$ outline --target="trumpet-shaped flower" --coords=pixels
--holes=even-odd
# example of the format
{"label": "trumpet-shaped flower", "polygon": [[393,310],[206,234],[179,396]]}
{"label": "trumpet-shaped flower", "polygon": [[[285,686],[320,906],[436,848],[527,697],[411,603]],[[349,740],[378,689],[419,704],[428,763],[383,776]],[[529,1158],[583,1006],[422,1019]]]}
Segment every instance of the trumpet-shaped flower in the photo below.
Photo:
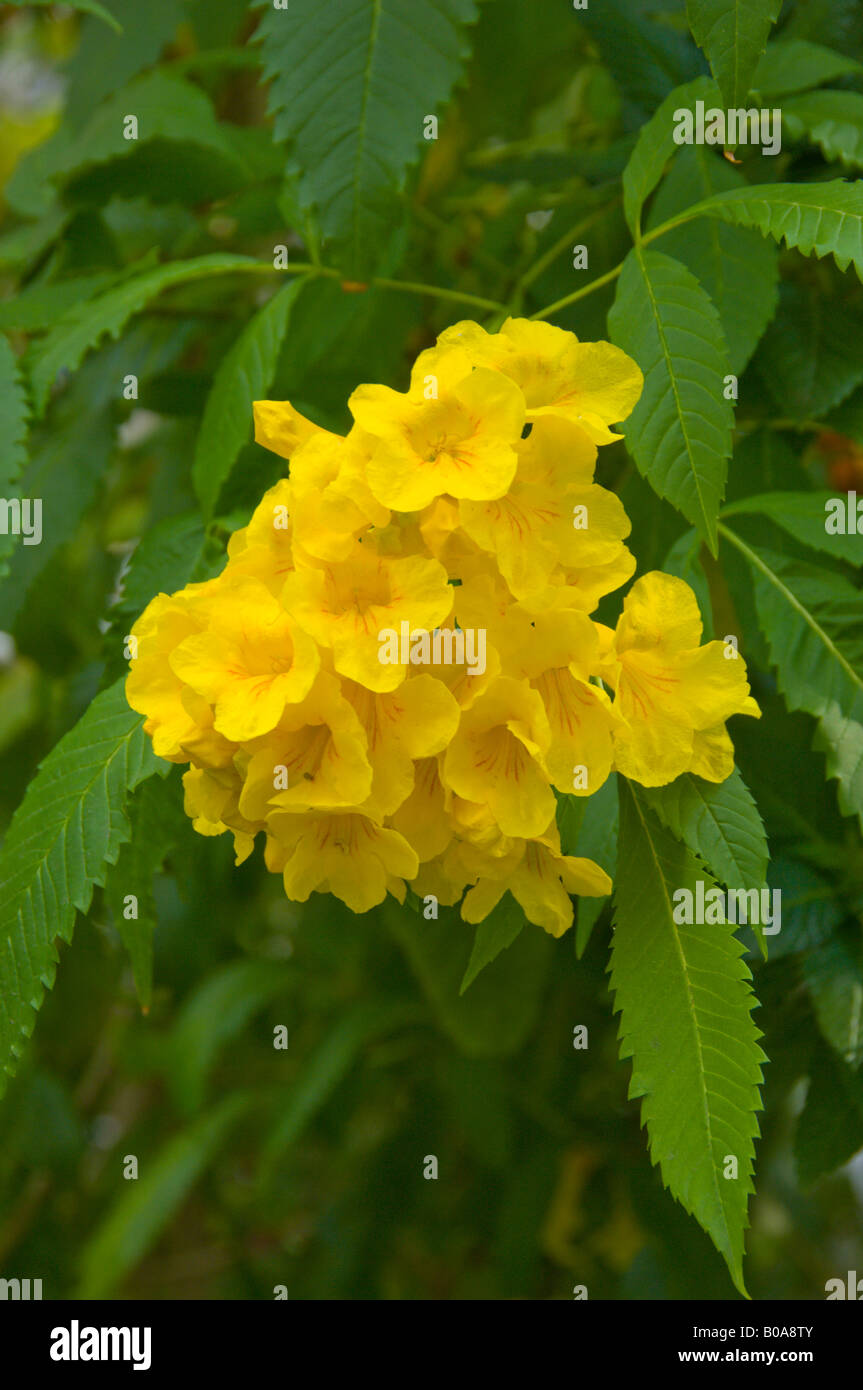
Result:
{"label": "trumpet-shaped flower", "polygon": [[[643,375],[633,360],[608,342],[583,343],[572,333],[540,321],[509,318],[497,334],[490,334],[472,321],[455,324],[438,337],[439,349],[461,347],[478,366],[491,367],[507,375],[520,386],[525,398],[528,420],[536,420],[545,415],[556,415],[575,423],[597,444],[605,444],[621,437],[610,430],[609,426],[627,419],[643,389]],[[425,370],[424,355],[417,362],[417,370]]]}
{"label": "trumpet-shaped flower", "polygon": [[701,646],[702,622],[695,594],[683,580],[653,571],[636,581],[627,596],[608,657],[605,674],[616,691],[615,703],[624,721],[615,731],[615,765],[623,774],[647,786],[663,785],[689,770],[716,782],[733,772],[733,751],[723,723],[736,712],[760,717],[759,707],[749,692],[744,660],[737,651],[716,640]]}
{"label": "trumpet-shaped flower", "polygon": [[520,389],[503,374],[483,368],[472,371],[470,360],[460,351],[440,353],[424,372],[414,368],[408,393],[401,394],[383,386],[359,386],[348,402],[356,423],[376,440],[365,474],[372,493],[384,506],[407,512],[421,509],[445,494],[456,498],[485,499],[502,496],[510,484],[517,468],[516,448],[525,420],[525,403]]}
{"label": "trumpet-shaped flower", "polygon": [[376,691],[393,690],[406,678],[407,663],[380,659],[388,654],[380,639],[385,632],[400,634],[402,622],[430,631],[447,617],[452,607],[452,591],[445,571],[437,561],[419,555],[391,556],[378,554],[373,544],[357,542],[348,560],[325,565],[305,565],[288,576],[282,596],[285,606],[302,628],[323,647],[332,649],[335,671]]}
{"label": "trumpet-shaped flower", "polygon": [[222,588],[220,605],[206,630],[185,638],[172,652],[169,663],[175,674],[214,707],[214,728],[225,737],[237,743],[267,733],[276,726],[287,704],[299,702],[308,694],[321,663],[315,643],[285,611],[262,582],[250,577],[242,576]]}
{"label": "trumpet-shaped flower", "polygon": [[529,837],[543,832],[554,812],[555,804],[543,758],[552,738],[540,696],[525,683],[501,675],[469,709],[462,711],[459,729],[445,753],[442,777],[445,785],[457,795],[471,802],[486,804],[504,835]]}
{"label": "trumpet-shaped flower", "polygon": [[305,903],[313,891],[332,893],[356,913],[363,913],[382,902],[388,890],[403,902],[406,880],[414,879],[419,866],[417,855],[405,839],[396,830],[384,827],[367,815],[356,812],[314,811],[300,814],[277,812],[272,815],[265,857],[269,870],[282,873],[287,897]]}

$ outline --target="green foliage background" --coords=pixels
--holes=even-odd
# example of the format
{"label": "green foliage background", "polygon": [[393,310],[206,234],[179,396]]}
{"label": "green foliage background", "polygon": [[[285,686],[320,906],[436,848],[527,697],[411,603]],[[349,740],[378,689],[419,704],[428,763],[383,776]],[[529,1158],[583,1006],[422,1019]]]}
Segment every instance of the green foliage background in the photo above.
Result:
{"label": "green foliage background", "polygon": [[[753,1298],[823,1298],[825,1281],[863,1267],[863,1174],[846,1166],[863,1144],[863,536],[826,533],[824,501],[863,481],[863,13],[848,0],[592,0],[584,11],[563,0],[291,0],[288,10],[236,0],[111,0],[68,7],[1,5],[0,494],[43,499],[43,543],[29,548],[1,535],[0,798],[0,1060],[10,1079],[0,1105],[0,1277],[42,1277],[45,1297],[268,1298],[283,1284],[294,1298],[572,1298],[729,1298],[745,1288]],[[653,793],[611,782],[587,802],[561,798],[564,847],[598,859],[616,879],[614,903],[581,902],[575,930],[557,943],[506,908],[475,934],[450,910],[435,924],[391,904],[358,918],[328,897],[292,905],[256,856],[237,870],[227,842],[196,837],[183,815],[178,769],[159,768],[122,693],[123,635],[152,596],[219,571],[227,537],[280,474],[281,461],[251,442],[251,401],[286,397],[325,427],[347,428],[346,396],[362,380],[404,386],[409,362],[446,325],[466,316],[496,327],[507,313],[543,316],[587,339],[608,337],[636,357],[648,380],[623,442],[603,451],[598,480],[619,492],[632,518],[638,573],[662,567],[694,585],[709,637],[737,634],[764,718],[732,724],[739,771],[718,791],[690,777]],[[783,930],[766,945],[748,932],[672,931],[668,895],[683,882],[710,876],[722,885],[782,888]],[[782,108],[782,153],[674,145],[672,112],[696,103]],[[711,997],[728,1028],[714,1079],[696,1060],[712,1026]],[[742,1161],[739,1183],[720,1181],[728,1144]],[[139,896],[139,920],[123,919],[126,894]],[[126,1155],[138,1156],[139,1180],[123,1180]],[[428,1154],[440,1162],[438,1182],[422,1178]],[[575,1026],[588,1027],[589,1049],[573,1048]],[[613,623],[619,594],[598,615]]]}

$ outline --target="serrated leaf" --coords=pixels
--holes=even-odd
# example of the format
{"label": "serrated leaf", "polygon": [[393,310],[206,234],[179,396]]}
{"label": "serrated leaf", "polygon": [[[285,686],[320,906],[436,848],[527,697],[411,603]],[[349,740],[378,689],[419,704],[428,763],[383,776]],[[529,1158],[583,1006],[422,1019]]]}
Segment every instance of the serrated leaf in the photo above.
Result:
{"label": "serrated leaf", "polygon": [[416,161],[424,147],[423,122],[426,115],[438,113],[449,97],[468,57],[467,26],[477,19],[475,0],[342,0],[336,5],[319,4],[319,0],[294,0],[289,11],[267,6],[256,34],[261,42],[265,78],[272,79],[268,106],[275,119],[275,138],[289,142],[289,152],[301,172],[300,195],[305,210],[315,208],[322,236],[337,245],[341,269],[354,278],[366,276],[390,241],[408,166]]}
{"label": "serrated leaf", "polygon": [[82,718],[43,761],[11,823],[0,853],[0,1066],[11,1075],[32,1031],[46,988],[52,987],[58,958],[56,940],[70,941],[77,912],[87,912],[95,884],[103,884],[106,865],[115,862],[121,845],[129,839],[130,827],[124,810],[128,792],[157,770],[158,762],[142,729],[143,719],[128,708],[121,680],[96,697]]}
{"label": "serrated leaf", "polygon": [[287,284],[251,319],[222,360],[215,375],[198,434],[192,471],[193,482],[205,515],[211,515],[216,505],[222,486],[227,479],[240,451],[252,435],[253,402],[263,398],[271,386],[294,303],[307,280],[298,279]]}
{"label": "serrated leaf", "polygon": [[855,92],[827,90],[812,92],[783,101],[782,110],[783,129],[787,126],[788,134],[793,138],[805,137],[818,145],[827,160],[837,160],[848,168],[863,169],[863,95]]}
{"label": "serrated leaf", "polygon": [[697,100],[713,105],[718,96],[717,84],[707,77],[699,77],[692,82],[677,88],[666,98],[652,117],[643,127],[622,176],[624,212],[631,232],[635,235],[644,203],[659,181],[668,162],[679,149],[674,137],[674,116],[678,109],[693,109]]}
{"label": "serrated leaf", "polygon": [[816,184],[779,184],[747,187],[721,194],[693,205],[688,214],[688,218],[704,215],[719,218],[729,223],[756,228],[763,234],[802,252],[820,258],[831,254],[843,273],[852,262],[859,277],[863,282],[863,181],[850,182],[838,180]]}
{"label": "serrated leaf", "polygon": [[482,970],[515,941],[525,925],[524,913],[510,893],[506,893],[487,918],[477,924],[473,947],[461,984],[459,992],[462,996]]}
{"label": "serrated leaf", "polygon": [[[681,262],[691,271],[717,307],[727,345],[730,372],[741,375],[777,307],[778,250],[755,230],[722,224],[711,218],[671,230],[662,237],[663,251]],[[681,149],[653,202],[647,222],[648,230],[686,210],[695,199],[746,185],[743,175],[710,147],[697,145]]]}
{"label": "serrated leaf", "polygon": [[75,1296],[82,1299],[103,1299],[117,1292],[123,1279],[141,1260],[170,1221],[202,1172],[213,1159],[230,1130],[252,1102],[247,1094],[234,1094],[225,1098],[212,1110],[169,1140],[151,1160],[142,1160],[142,1171],[136,1181],[120,1184],[121,1192],[111,1209],[84,1246],[81,1258],[81,1279]]}
{"label": "serrated leaf", "polygon": [[[685,888],[694,893],[697,879],[709,880],[693,854],[660,826],[621,779],[620,855],[615,888],[615,921],[611,965],[611,985],[620,1022],[621,1056],[634,1062],[629,1097],[642,1097],[642,1122],[647,1126],[651,1158],[660,1168],[664,1184],[707,1232],[725,1260],[736,1288],[745,1295],[742,1264],[760,1102],[761,1064],[766,1060],[750,1013],[755,1002],[742,948],[729,925],[680,925],[674,922],[673,892]],[[737,1158],[737,1178],[724,1178],[728,1156]]]}
{"label": "serrated leaf", "polygon": [[815,87],[844,75],[863,72],[863,66],[854,59],[822,45],[801,39],[770,43],[758,64],[752,85],[763,99],[782,97]]}
{"label": "serrated leaf", "polygon": [[764,826],[756,805],[737,768],[723,783],[712,783],[688,773],[664,787],[640,789],[638,794],[651,808],[665,827],[699,857],[719,882],[730,888],[760,889],[766,882],[768,851]]}
{"label": "serrated leaf", "polygon": [[122,284],[71,310],[63,316],[34,351],[31,372],[31,380],[35,411],[41,415],[56,376],[63,369],[74,370],[87,352],[106,335],[118,336],[130,318],[161,293],[175,285],[213,276],[260,269],[260,263],[247,256],[227,254],[212,254],[155,267],[125,280]]}
{"label": "serrated leaf", "polygon": [[696,528],[716,554],[716,521],[725,486],[734,419],[732,404],[723,397],[724,379],[728,372],[727,354],[717,311],[695,278],[680,263],[660,253],[635,247],[625,261],[608,323],[611,340],[635,359],[646,380],[641,398],[626,423],[626,441],[638,467],[660,497],[667,498]]}
{"label": "serrated leaf", "polygon": [[[174,777],[149,779],[142,784],[130,801],[127,811],[130,827],[129,839],[120,849],[117,862],[106,875],[105,895],[119,935],[130,957],[138,1000],[143,1010],[148,1010],[152,999],[153,937],[156,925],[156,909],[153,894],[153,880],[183,829],[182,790]],[[129,897],[134,897],[134,915],[126,915],[132,908]]]}
{"label": "serrated leaf", "polygon": [[[724,508],[722,514],[723,520],[739,515],[755,514],[765,516],[803,544],[858,566],[863,566],[863,532],[828,533],[825,523],[834,508],[828,504],[835,504],[838,495],[825,491],[808,492],[776,492],[744,498]],[[846,501],[845,494],[840,493],[838,499],[844,509]]]}
{"label": "serrated leaf", "polygon": [[837,778],[839,805],[845,815],[856,815],[863,825],[863,595],[840,575],[748,544],[724,523],[720,523],[720,534],[745,557],[753,579],[756,607],[781,689],[790,708],[805,711],[819,720],[815,746],[827,753],[827,778]]}
{"label": "serrated leaf", "polygon": [[779,14],[783,0],[687,0],[687,17],[693,36],[709,60],[712,72],[722,93],[723,105],[729,109],[745,106],[759,60],[765,50],[769,33]]}

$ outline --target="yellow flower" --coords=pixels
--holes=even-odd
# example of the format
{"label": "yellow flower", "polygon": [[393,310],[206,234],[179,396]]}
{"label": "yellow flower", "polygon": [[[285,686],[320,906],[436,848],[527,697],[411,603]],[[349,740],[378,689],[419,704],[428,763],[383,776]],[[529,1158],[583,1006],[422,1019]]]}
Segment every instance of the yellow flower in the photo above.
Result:
{"label": "yellow flower", "polygon": [[613,562],[632,526],[617,496],[590,481],[596,449],[581,431],[564,419],[550,417],[537,421],[529,437],[520,443],[518,473],[506,496],[486,502],[462,501],[459,508],[461,523],[468,536],[481,548],[494,553],[506,582],[516,599],[543,593],[557,567],[582,568]]}
{"label": "yellow flower", "polygon": [[448,616],[452,606],[452,591],[445,571],[437,561],[419,555],[395,556],[379,555],[370,538],[365,544],[358,539],[348,560],[325,565],[306,564],[288,576],[282,596],[285,606],[303,629],[323,647],[332,649],[335,670],[375,691],[393,690],[404,680],[408,667],[400,660],[390,661],[388,648],[381,641],[382,634],[393,632],[400,636],[402,621],[415,628],[431,631]]}
{"label": "yellow flower", "polygon": [[239,742],[267,733],[276,726],[287,704],[299,702],[308,694],[321,663],[315,643],[284,610],[263,583],[253,578],[241,576],[222,589],[220,602],[207,630],[184,638],[169,657],[173,672],[214,707],[214,728],[228,739]]}
{"label": "yellow flower", "polygon": [[290,459],[311,438],[322,436],[335,440],[340,437],[320,427],[303,415],[287,401],[255,401],[253,405],[255,442],[286,459]]}
{"label": "yellow flower", "polygon": [[376,693],[355,682],[343,681],[343,693],[356,712],[366,736],[367,754],[373,770],[372,788],[367,805],[376,815],[391,816],[410,796],[414,788],[415,764],[417,760],[434,757],[444,750],[453,737],[459,721],[459,706],[447,687],[428,673],[410,676],[395,691]]}
{"label": "yellow flower", "polygon": [[234,746],[213,729],[213,715],[207,703],[186,686],[172,668],[170,658],[177,645],[186,638],[201,631],[206,625],[220,587],[220,579],[193,584],[171,597],[161,594],[155,597],[132,627],[130,634],[136,645],[125,687],[127,699],[132,709],[145,715],[144,729],[151,738],[156,755],[169,761],[183,763],[195,757],[221,767],[231,762]]}
{"label": "yellow flower", "polygon": [[422,369],[415,367],[407,394],[376,385],[359,386],[348,402],[356,423],[377,440],[367,467],[367,480],[373,495],[385,506],[406,512],[421,509],[443,494],[458,498],[484,499],[502,496],[511,482],[516,468],[515,447],[526,419],[523,393],[504,375],[484,368],[471,371],[471,362],[461,351],[440,353]]}
{"label": "yellow flower", "polygon": [[243,574],[263,582],[275,597],[279,596],[286,576],[294,567],[293,551],[294,533],[292,522],[292,484],[290,479],[282,479],[265,493],[247,525],[232,534],[227,545],[229,560],[227,571],[232,576]]}
{"label": "yellow flower", "polygon": [[390,522],[390,512],[374,498],[365,480],[369,444],[359,430],[354,430],[345,438],[320,434],[313,437],[296,453],[291,464],[291,476],[295,534],[302,550],[308,555],[327,561],[345,560],[351,554],[357,537],[371,526],[384,527]]}
{"label": "yellow flower", "polygon": [[[639,399],[644,379],[634,360],[608,342],[583,343],[572,333],[540,321],[509,318],[497,334],[489,334],[477,324],[470,321],[454,324],[438,337],[439,349],[461,347],[478,366],[492,367],[508,376],[520,386],[525,398],[529,421],[553,414],[579,425],[595,444],[605,444],[621,437],[611,432],[608,425],[625,420]],[[424,354],[417,361],[417,371],[424,371]]]}
{"label": "yellow flower", "polygon": [[573,909],[570,894],[593,897],[604,896],[612,891],[612,881],[600,867],[589,859],[562,855],[556,825],[552,821],[545,835],[527,841],[517,862],[506,876],[480,879],[465,895],[461,911],[463,919],[472,923],[481,922],[496,906],[506,891],[510,892],[522,908],[529,921],[541,926],[554,937],[561,937],[573,922]]}
{"label": "yellow flower", "polygon": [[487,577],[478,577],[457,589],[456,608],[459,621],[472,625],[485,624],[506,675],[529,680],[542,699],[552,737],[544,760],[552,783],[560,792],[590,795],[602,785],[611,771],[613,753],[612,732],[619,720],[608,694],[590,679],[601,667],[598,627],[583,613],[572,609],[533,612],[523,604],[507,603],[501,586],[495,588]]}
{"label": "yellow flower", "polygon": [[252,821],[265,820],[271,809],[294,810],[356,806],[365,801],[371,791],[372,769],[367,756],[365,734],[353,706],[342,696],[337,678],[322,671],[304,701],[286,706],[277,726],[269,733],[244,745],[249,756],[239,806],[243,816]]}
{"label": "yellow flower", "polygon": [[195,831],[204,836],[215,836],[231,831],[234,841],[236,865],[241,864],[253,851],[255,834],[265,827],[261,824],[248,823],[239,811],[239,799],[243,780],[234,768],[220,769],[204,769],[192,768],[183,775],[185,813],[191,819]]}
{"label": "yellow flower", "polygon": [[445,785],[462,798],[487,806],[504,835],[529,837],[543,832],[556,808],[543,758],[552,738],[540,696],[525,683],[502,676],[468,709],[463,711],[458,731],[446,751],[442,776]]}
{"label": "yellow flower", "polygon": [[417,854],[396,830],[382,826],[369,816],[355,812],[312,811],[304,814],[274,813],[270,819],[270,829],[265,856],[269,871],[282,873],[287,896],[294,901],[305,902],[313,891],[332,893],[356,913],[363,913],[382,902],[388,890],[403,902],[405,893],[404,879],[413,879],[419,867]]}
{"label": "yellow flower", "polygon": [[697,601],[691,588],[679,578],[653,571],[637,580],[627,595],[607,660],[606,675],[616,691],[615,705],[625,721],[614,733],[615,766],[626,776],[647,786],[664,785],[688,770],[717,783],[733,772],[733,749],[723,724],[735,712],[760,717],[759,707],[749,692],[744,659],[717,640],[701,646],[702,623]]}
{"label": "yellow flower", "polygon": [[410,794],[390,818],[390,823],[408,842],[417,854],[420,864],[433,859],[447,848],[454,833],[446,814],[445,803],[446,794],[439,777],[437,757],[427,757],[416,761],[414,768],[414,787]]}

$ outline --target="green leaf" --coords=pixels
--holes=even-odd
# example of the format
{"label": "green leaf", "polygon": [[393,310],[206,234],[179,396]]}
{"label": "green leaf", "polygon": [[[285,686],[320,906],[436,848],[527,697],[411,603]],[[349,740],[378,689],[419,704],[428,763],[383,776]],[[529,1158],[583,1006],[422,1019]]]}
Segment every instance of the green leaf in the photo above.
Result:
{"label": "green leaf", "polygon": [[835,937],[805,955],[802,967],[803,975],[822,1034],[846,1064],[856,1070],[863,1059],[863,963],[858,939],[850,933],[842,937]]}
{"label": "green leaf", "polygon": [[799,1117],[794,1139],[794,1153],[799,1181],[803,1187],[808,1187],[844,1164],[863,1146],[863,1070],[851,1071],[826,1045],[816,1050],[810,1068],[809,1088],[804,1108]]}
{"label": "green leaf", "polygon": [[[68,7],[86,15],[91,15],[103,21],[117,34],[123,34],[123,27],[107,9],[96,0],[67,0]],[[7,0],[8,4],[14,7],[53,6],[53,0]]]}
{"label": "green leaf", "polygon": [[144,535],[130,558],[128,569],[122,577],[122,596],[118,605],[110,612],[114,623],[131,623],[158,593],[173,593],[198,576],[195,571],[203,556],[206,543],[206,533],[199,513],[195,511],[176,517],[165,518]]}
{"label": "green leaf", "polygon": [[508,891],[487,918],[477,924],[473,948],[461,985],[459,993],[463,995],[482,969],[493,961],[498,955],[515,941],[525,924],[524,911]]}
{"label": "green leaf", "polygon": [[[618,776],[612,772],[600,789],[586,800],[584,818],[575,848],[565,851],[597,862],[614,880],[618,856],[619,804]],[[577,898],[576,903],[576,956],[580,960],[587,947],[595,924],[608,903],[607,898]]]}
{"label": "green leaf", "polygon": [[[863,566],[863,531],[843,534],[828,533],[824,524],[829,514],[828,504],[836,502],[836,495],[825,491],[811,492],[774,492],[742,499],[724,508],[722,514],[722,520],[738,515],[752,514],[765,516],[803,544],[858,566]],[[839,500],[845,506],[845,495],[840,493]]]}
{"label": "green leaf", "polygon": [[239,1034],[253,1015],[288,987],[291,978],[286,970],[275,967],[272,961],[238,960],[205,979],[183,1005],[168,1042],[167,1082],[176,1104],[186,1114],[193,1114],[204,1102],[207,1079],[220,1047]]}
{"label": "green leaf", "polygon": [[11,1075],[32,1031],[46,989],[52,986],[58,958],[56,939],[71,940],[76,912],[87,912],[95,884],[103,885],[106,864],[115,863],[121,845],[129,839],[130,828],[125,812],[127,793],[155,771],[158,764],[142,726],[142,718],[129,709],[121,680],[95,698],[78,724],[64,736],[40,766],[12,820],[0,853],[0,1065]]}
{"label": "green leaf", "polygon": [[734,419],[732,404],[722,396],[729,365],[718,314],[704,290],[685,267],[663,254],[635,247],[624,264],[608,323],[612,341],[635,359],[645,375],[644,390],[626,425],[626,443],[639,469],[660,496],[668,499],[697,529],[716,554],[716,521],[725,486]]}
{"label": "green leaf", "polygon": [[695,78],[702,69],[701,58],[688,35],[650,17],[633,12],[632,0],[602,0],[601,4],[593,3],[577,13],[578,24],[585,27],[599,49],[604,63],[627,99],[646,112],[653,112],[673,88]]}
{"label": "green leaf", "polygon": [[[153,893],[153,879],[184,828],[185,819],[182,809],[182,789],[176,776],[146,780],[131,799],[127,812],[131,828],[129,840],[121,846],[116,865],[111,868],[106,876],[105,893],[119,936],[130,957],[138,999],[143,1011],[148,1011],[152,1000],[153,938],[156,926],[156,908]],[[135,898],[135,916],[126,916],[129,895]]]}
{"label": "green leaf", "polygon": [[781,288],[779,309],[762,342],[758,365],[781,415],[802,421],[821,420],[863,381],[863,347],[858,330],[860,311],[837,296],[829,298],[815,285],[784,283]]}
{"label": "green leaf", "polygon": [[713,876],[726,887],[759,889],[766,884],[768,849],[763,823],[753,798],[742,778],[737,768],[723,783],[712,783],[691,774],[684,774],[665,787],[640,788],[638,793],[667,829],[703,860]]}
{"label": "green leaf", "polygon": [[686,220],[703,215],[716,217],[733,224],[757,228],[762,234],[819,259],[831,254],[842,272],[853,262],[859,278],[863,281],[863,181],[850,182],[838,180],[816,184],[779,184],[747,187],[729,191],[698,203],[689,209]]}
{"label": "green leaf", "polygon": [[[4,442],[0,459],[0,495],[6,502],[21,494],[17,485],[19,476],[26,461],[27,403],[16,356],[5,336],[0,333],[0,438]],[[0,579],[9,571],[5,557],[15,543],[11,533],[0,536]]]}
{"label": "green leaf", "polygon": [[380,910],[383,919],[399,942],[443,1029],[465,1055],[477,1057],[506,1056],[521,1049],[535,1021],[549,963],[550,938],[541,928],[531,925],[476,978],[468,996],[460,997],[460,988],[472,949],[470,927],[457,916],[457,909],[442,909],[439,920],[426,920],[388,899]]}
{"label": "green leaf", "polygon": [[[642,1097],[642,1122],[647,1125],[651,1160],[659,1164],[664,1184],[706,1231],[725,1259],[736,1288],[745,1295],[742,1264],[760,1096],[762,1053],[751,1011],[755,1002],[741,945],[729,925],[680,925],[674,922],[673,892],[685,888],[694,893],[697,879],[709,882],[697,859],[641,807],[622,778],[620,854],[615,891],[615,921],[611,965],[611,984],[620,1021],[621,1057],[634,1060],[629,1097]],[[738,1177],[724,1177],[728,1156],[737,1158]]]}
{"label": "green leaf", "polygon": [[290,157],[301,172],[300,197],[305,210],[315,209],[323,238],[337,245],[336,260],[344,272],[358,279],[367,274],[391,239],[407,169],[427,146],[423,136],[423,118],[438,111],[448,99],[469,54],[466,27],[477,19],[475,0],[343,0],[337,5],[320,4],[317,0],[294,0],[289,11],[266,6],[259,28],[265,77],[272,80],[268,101],[277,139],[289,142]]}
{"label": "green leaf", "polygon": [[[158,69],[136,78],[116,92],[95,110],[83,128],[70,139],[62,138],[45,145],[39,160],[42,177],[67,182],[81,171],[102,164],[132,156],[151,140],[158,139],[184,143],[215,154],[230,165],[242,181],[239,147],[234,143],[234,128],[218,121],[211,101],[201,89],[172,73]],[[125,138],[125,120],[131,115],[137,119],[137,136]]]}
{"label": "green leaf", "polygon": [[697,100],[713,105],[718,95],[716,84],[708,77],[699,77],[692,82],[677,88],[664,100],[656,112],[642,128],[635,147],[623,172],[623,198],[626,220],[631,232],[636,235],[641,211],[646,200],[661,178],[667,163],[678,152],[679,147],[674,138],[674,114],[679,109],[693,109]]}
{"label": "green leaf", "polygon": [[783,127],[793,139],[805,137],[819,146],[826,159],[839,161],[848,168],[863,169],[863,95],[855,92],[826,90],[813,92],[783,101],[782,110]]}
{"label": "green leaf", "polygon": [[847,74],[863,72],[863,66],[855,60],[822,45],[800,39],[770,43],[760,60],[752,84],[753,88],[764,99],[782,97],[815,87]]}
{"label": "green leaf", "polygon": [[82,1299],[103,1299],[117,1293],[122,1281],[141,1260],[171,1220],[203,1171],[212,1162],[231,1129],[250,1104],[249,1096],[234,1094],[223,1099],[220,1104],[166,1143],[153,1160],[142,1159],[142,1172],[137,1180],[120,1184],[121,1193],[106,1217],[87,1242],[82,1253],[80,1282],[75,1297]]}
{"label": "green leaf", "polygon": [[687,0],[687,18],[694,38],[707,57],[722,94],[723,104],[727,109],[745,107],[759,60],[765,50],[770,30],[778,17],[783,0]]}
{"label": "green leaf", "polygon": [[722,522],[719,533],[744,556],[751,571],[758,615],[788,708],[807,711],[819,721],[815,747],[827,752],[827,778],[837,778],[839,805],[845,815],[855,814],[863,825],[863,595],[840,575],[748,544]]}
{"label": "green leaf", "polygon": [[68,84],[64,105],[64,116],[75,130],[88,120],[96,107],[103,99],[121,88],[138,73],[154,64],[167,44],[174,39],[179,25],[190,18],[183,0],[147,0],[146,4],[130,5],[127,0],[122,6],[124,31],[120,39],[103,25],[84,21],[75,51],[64,68],[64,78]]}
{"label": "green leaf", "polygon": [[249,257],[229,254],[212,254],[155,267],[125,280],[122,284],[67,312],[34,352],[31,375],[35,411],[41,415],[56,376],[63,369],[74,370],[87,352],[107,334],[117,338],[129,319],[165,290],[179,284],[218,275],[260,270],[260,263]]}
{"label": "green leaf", "polygon": [[73,276],[46,284],[38,283],[25,288],[9,300],[0,302],[0,328],[37,332],[50,327],[64,314],[83,300],[91,298],[105,289],[119,277],[113,272],[98,272],[94,274]]}
{"label": "green leaf", "polygon": [[251,319],[220,363],[207,402],[197,440],[192,472],[195,489],[206,515],[211,515],[217,503],[222,486],[227,479],[241,449],[251,438],[253,417],[252,402],[263,398],[271,386],[294,303],[307,280],[301,278],[287,284]]}
{"label": "green leaf", "polygon": [[[687,266],[717,307],[727,345],[730,371],[740,376],[777,307],[778,250],[756,231],[707,219],[669,231],[662,238],[663,251]],[[684,211],[695,199],[746,185],[742,174],[708,146],[696,146],[681,148],[651,207],[646,226],[650,229]]]}

